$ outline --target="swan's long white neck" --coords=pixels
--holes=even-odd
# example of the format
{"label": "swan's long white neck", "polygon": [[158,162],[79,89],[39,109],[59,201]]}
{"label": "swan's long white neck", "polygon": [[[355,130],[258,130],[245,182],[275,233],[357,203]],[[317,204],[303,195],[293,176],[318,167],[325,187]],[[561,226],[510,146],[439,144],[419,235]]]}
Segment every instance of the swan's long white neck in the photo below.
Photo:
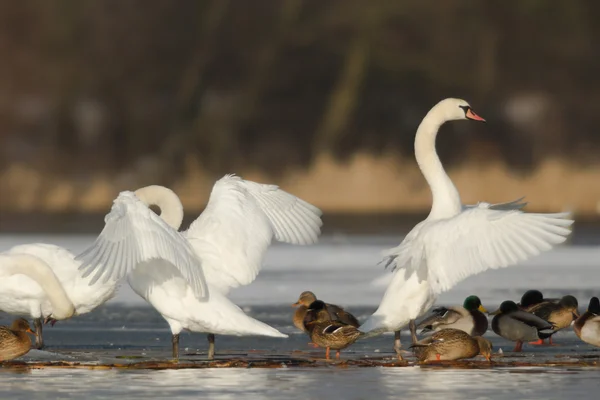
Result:
{"label": "swan's long white neck", "polygon": [[75,308],[58,279],[48,264],[39,258],[28,254],[8,254],[4,255],[0,254],[0,264],[5,272],[11,275],[23,274],[29,277],[39,284],[46,294],[52,306],[52,318],[59,320],[70,318],[75,313]]}
{"label": "swan's long white neck", "polygon": [[135,192],[136,196],[142,201],[148,205],[154,205],[160,208],[160,217],[168,224],[175,229],[178,230],[183,220],[184,215],[183,206],[178,196],[171,190],[165,187],[156,185],[152,185],[136,190]]}
{"label": "swan's long white neck", "polygon": [[440,109],[435,107],[430,110],[421,123],[418,128],[415,139],[415,154],[417,162],[421,170],[431,189],[433,203],[428,219],[438,219],[449,218],[461,212],[461,201],[458,191],[445,171],[437,154],[435,147],[435,142],[439,128],[446,120],[440,113]]}

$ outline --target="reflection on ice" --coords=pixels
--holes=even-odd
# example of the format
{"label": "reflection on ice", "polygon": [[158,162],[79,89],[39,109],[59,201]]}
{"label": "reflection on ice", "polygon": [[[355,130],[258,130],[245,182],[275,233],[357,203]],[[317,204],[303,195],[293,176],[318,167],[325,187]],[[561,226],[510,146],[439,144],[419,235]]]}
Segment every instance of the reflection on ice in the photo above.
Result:
{"label": "reflection on ice", "polygon": [[[588,398],[589,392],[596,384],[597,370],[572,371],[519,369],[482,371],[471,370],[426,369],[415,367],[409,368],[314,369],[232,369],[147,371],[131,372],[71,370],[37,370],[25,375],[19,375],[19,385],[8,386],[7,398],[19,394],[29,399],[42,399],[56,396],[62,398],[109,398],[122,397],[130,399],[165,398],[207,398],[216,399],[262,398],[309,399],[325,398],[335,393],[335,397],[349,399],[417,398],[425,394],[429,397],[441,396],[445,399],[499,399],[511,397],[521,399],[554,398],[562,392],[568,390],[569,396]],[[0,374],[0,383],[8,378],[11,374]]]}

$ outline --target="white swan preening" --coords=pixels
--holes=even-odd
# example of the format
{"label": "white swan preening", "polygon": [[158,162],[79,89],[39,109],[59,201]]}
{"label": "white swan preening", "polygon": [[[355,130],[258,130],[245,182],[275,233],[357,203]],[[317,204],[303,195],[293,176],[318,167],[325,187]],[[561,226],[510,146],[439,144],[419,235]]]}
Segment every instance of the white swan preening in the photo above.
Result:
{"label": "white swan preening", "polygon": [[74,260],[74,255],[64,248],[52,245],[39,243],[16,246],[0,254],[0,310],[15,315],[27,316],[34,319],[36,334],[36,348],[43,348],[42,323],[43,319],[64,320],[76,314],[83,314],[89,312],[112,297],[116,289],[116,281],[89,285],[89,279],[82,278],[78,268],[80,263]]}
{"label": "white swan preening", "polygon": [[430,110],[421,123],[417,131],[415,141],[415,153],[418,165],[431,189],[433,200],[431,211],[427,218],[412,229],[399,246],[386,252],[384,260],[395,272],[378,308],[359,329],[364,332],[374,334],[390,331],[396,332],[395,350],[400,354],[399,330],[410,323],[414,339],[414,320],[428,311],[440,293],[448,290],[463,279],[486,270],[505,267],[523,261],[564,241],[570,232],[568,228],[572,223],[568,213],[542,214],[526,213],[520,210],[526,205],[517,201],[501,204],[478,203],[472,206],[463,206],[456,188],[442,166],[435,149],[435,140],[440,126],[448,121],[465,119],[485,121],[472,111],[470,105],[464,100],[450,98],[441,101]]}
{"label": "white swan preening", "polygon": [[[184,330],[209,333],[209,358],[214,357],[214,334],[235,335],[259,335],[275,337],[288,337],[275,329],[248,316],[225,296],[229,289],[251,283],[259,272],[267,249],[273,238],[279,241],[300,245],[314,244],[318,239],[322,223],[319,209],[273,185],[258,184],[232,175],[228,175],[215,183],[207,207],[185,232],[177,233],[183,218],[183,208],[179,199],[172,191],[160,186],[150,186],[134,192],[122,192],[114,202],[112,210],[106,217],[106,226],[94,244],[77,258],[83,261],[81,268],[86,276],[93,276],[92,282],[101,282],[126,276],[133,290],[151,304],[171,326],[173,343],[173,357],[178,358],[179,333]],[[149,209],[150,204],[161,208],[161,218]]]}

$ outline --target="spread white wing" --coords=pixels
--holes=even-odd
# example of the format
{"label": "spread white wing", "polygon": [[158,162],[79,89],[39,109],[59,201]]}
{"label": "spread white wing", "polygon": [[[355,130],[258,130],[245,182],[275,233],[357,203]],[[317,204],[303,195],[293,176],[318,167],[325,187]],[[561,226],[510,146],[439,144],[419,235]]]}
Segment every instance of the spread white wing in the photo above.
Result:
{"label": "spread white wing", "polygon": [[447,290],[465,278],[487,270],[505,267],[524,261],[565,241],[573,221],[568,219],[569,213],[542,214],[526,213],[520,210],[524,205],[518,201],[494,205],[485,203],[465,207],[462,212],[454,217],[441,220],[425,221],[415,227],[416,232],[409,233],[401,245],[387,253],[387,264],[395,268],[405,268],[409,271],[416,271],[419,277],[428,281],[433,291],[438,294]]}
{"label": "spread white wing", "polygon": [[100,279],[106,282],[110,279],[117,280],[125,276],[142,262],[154,259],[163,259],[174,265],[188,282],[199,299],[205,299],[208,295],[208,290],[199,259],[188,242],[178,231],[167,224],[161,217],[156,214],[132,192],[127,191],[119,194],[112,207],[110,213],[105,216],[105,227],[92,246],[75,258],[83,262],[79,268],[85,277],[93,273],[93,277],[90,281],[90,286]]}
{"label": "spread white wing", "polygon": [[273,185],[261,184],[244,180],[234,175],[227,175],[215,183],[206,208],[199,218],[193,223],[185,235],[201,260],[207,280],[210,284],[225,293],[231,288],[252,283],[261,268],[265,253],[273,238],[279,241],[300,245],[306,245],[316,243],[320,234],[321,220],[321,210]]}

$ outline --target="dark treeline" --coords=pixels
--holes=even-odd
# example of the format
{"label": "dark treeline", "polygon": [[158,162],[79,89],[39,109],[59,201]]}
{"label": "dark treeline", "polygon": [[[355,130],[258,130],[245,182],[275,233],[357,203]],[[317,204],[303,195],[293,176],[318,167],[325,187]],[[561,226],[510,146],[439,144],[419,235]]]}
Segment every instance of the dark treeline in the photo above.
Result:
{"label": "dark treeline", "polygon": [[[153,0],[25,0],[0,3],[0,169],[21,161],[53,173],[83,175],[99,170],[118,172],[132,164],[152,160],[163,179],[184,167],[185,155],[194,155],[208,170],[219,173],[251,167],[280,172],[287,167],[308,165],[319,153],[330,152],[343,159],[359,151],[378,153],[389,151],[410,156],[415,128],[422,116],[436,101],[448,96],[464,97],[491,123],[483,130],[456,123],[440,140],[439,147],[447,162],[459,162],[467,155],[503,159],[516,169],[529,169],[548,156],[584,164],[597,161],[600,139],[595,127],[600,101],[600,2],[593,0],[548,1],[544,0],[409,0],[397,1],[251,0],[171,1]],[[451,146],[453,140],[466,133],[473,145]]]}

